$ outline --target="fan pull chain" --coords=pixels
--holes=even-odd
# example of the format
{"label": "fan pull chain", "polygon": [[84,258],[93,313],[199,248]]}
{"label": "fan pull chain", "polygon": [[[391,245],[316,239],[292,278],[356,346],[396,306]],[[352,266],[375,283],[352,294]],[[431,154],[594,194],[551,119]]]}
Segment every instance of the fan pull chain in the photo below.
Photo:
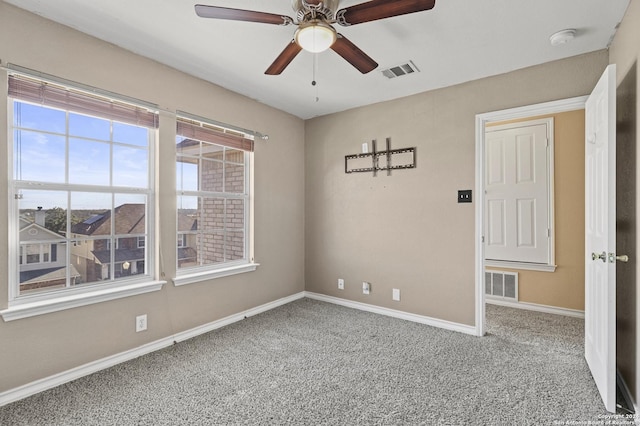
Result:
{"label": "fan pull chain", "polygon": [[315,102],[319,102],[318,90],[316,78],[317,64],[317,53],[314,53],[313,56],[312,80],[311,85],[315,87]]}

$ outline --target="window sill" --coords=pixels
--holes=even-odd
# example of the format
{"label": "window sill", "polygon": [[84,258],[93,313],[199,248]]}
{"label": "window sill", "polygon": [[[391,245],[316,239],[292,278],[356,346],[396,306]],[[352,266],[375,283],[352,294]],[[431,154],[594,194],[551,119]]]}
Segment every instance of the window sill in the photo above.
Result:
{"label": "window sill", "polygon": [[515,269],[530,270],[544,272],[555,272],[557,265],[541,264],[530,263],[522,262],[504,261],[496,260],[485,260],[485,266],[505,268]]}
{"label": "window sill", "polygon": [[139,283],[77,294],[57,297],[41,301],[25,303],[16,303],[7,309],[0,311],[0,314],[5,322],[36,316],[78,307],[146,293],[160,290],[167,281],[150,281]]}
{"label": "window sill", "polygon": [[255,271],[260,264],[254,263],[248,263],[246,264],[236,265],[218,269],[186,274],[178,276],[173,279],[174,285],[175,287],[204,281],[228,276]]}

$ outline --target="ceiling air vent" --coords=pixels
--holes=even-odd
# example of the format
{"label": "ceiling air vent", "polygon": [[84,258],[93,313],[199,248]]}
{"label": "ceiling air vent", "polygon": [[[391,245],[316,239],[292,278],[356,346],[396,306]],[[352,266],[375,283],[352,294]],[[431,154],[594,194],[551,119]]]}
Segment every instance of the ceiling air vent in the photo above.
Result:
{"label": "ceiling air vent", "polygon": [[403,64],[386,69],[382,71],[383,75],[390,79],[398,77],[420,71],[415,65],[412,61],[407,61],[409,62]]}

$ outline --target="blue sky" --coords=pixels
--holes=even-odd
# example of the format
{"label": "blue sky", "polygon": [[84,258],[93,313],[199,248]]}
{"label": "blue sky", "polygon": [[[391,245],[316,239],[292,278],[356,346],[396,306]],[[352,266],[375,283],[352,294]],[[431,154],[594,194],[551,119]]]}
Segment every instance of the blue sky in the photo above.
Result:
{"label": "blue sky", "polygon": [[[140,127],[69,112],[68,121],[68,162],[66,161],[67,127],[66,112],[23,102],[14,101],[14,177],[19,180],[48,183],[63,183],[108,186],[113,172],[113,186],[144,188],[148,187],[148,129]],[[66,193],[55,191],[24,191],[24,196],[20,203],[20,209],[41,206],[45,209],[55,207],[66,208]],[[107,209],[111,207],[111,196],[105,197],[100,194],[75,193],[71,195],[73,209]],[[115,198],[129,199],[123,195]],[[68,163],[68,179],[65,173]],[[110,154],[113,161],[110,165]]]}

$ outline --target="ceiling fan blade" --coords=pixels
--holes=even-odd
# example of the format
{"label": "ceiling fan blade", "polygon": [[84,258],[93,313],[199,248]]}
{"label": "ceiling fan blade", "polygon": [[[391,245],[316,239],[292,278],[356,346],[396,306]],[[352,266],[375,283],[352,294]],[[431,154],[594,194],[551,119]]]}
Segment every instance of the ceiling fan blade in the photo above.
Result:
{"label": "ceiling fan blade", "polygon": [[338,32],[336,41],[330,48],[342,57],[362,73],[365,74],[376,68],[378,64],[354,44],[340,34]]}
{"label": "ceiling fan blade", "polygon": [[292,18],[286,16],[262,12],[247,10],[229,8],[197,4],[195,7],[196,14],[200,17],[209,18],[253,22],[280,25],[288,25],[293,22]]}
{"label": "ceiling fan blade", "polygon": [[432,9],[435,5],[435,0],[398,0],[394,1],[382,0],[374,0],[359,4],[339,10],[336,15],[338,24],[345,26],[358,24],[396,16],[418,12]]}
{"label": "ceiling fan blade", "polygon": [[293,39],[269,67],[265,72],[265,74],[270,75],[277,75],[281,74],[284,70],[298,54],[302,49]]}

